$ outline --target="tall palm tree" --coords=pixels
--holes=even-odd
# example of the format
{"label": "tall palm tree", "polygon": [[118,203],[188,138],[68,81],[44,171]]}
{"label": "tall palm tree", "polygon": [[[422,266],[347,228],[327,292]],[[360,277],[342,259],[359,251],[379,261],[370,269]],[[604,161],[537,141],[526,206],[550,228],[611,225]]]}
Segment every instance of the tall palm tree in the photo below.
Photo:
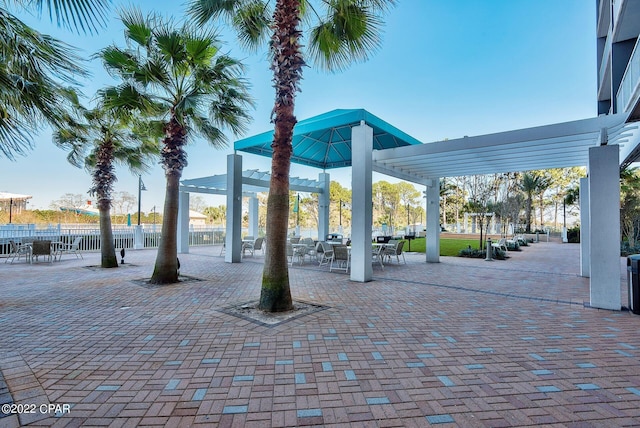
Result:
{"label": "tall palm tree", "polygon": [[520,190],[524,192],[526,196],[526,205],[525,209],[526,223],[526,232],[531,233],[531,220],[533,208],[533,200],[534,196],[538,195],[542,189],[546,189],[546,180],[541,176],[532,172],[525,172],[522,177],[522,181],[520,183]]}
{"label": "tall palm tree", "polygon": [[249,117],[246,109],[252,105],[245,80],[240,77],[242,65],[233,58],[221,54],[218,39],[213,31],[204,31],[187,24],[176,27],[171,21],[165,22],[157,15],[143,16],[138,9],[121,12],[121,19],[125,27],[126,48],[111,46],[104,49],[99,53],[107,70],[122,81],[121,85],[102,90],[106,107],[127,111],[137,111],[157,119],[163,130],[161,161],[166,175],[166,190],[163,216],[162,235],[151,281],[154,285],[178,282],[177,249],[177,234],[179,183],[183,169],[187,164],[187,155],[184,148],[190,137],[202,136],[215,148],[225,147],[227,139],[221,128],[227,128],[236,134],[244,130]]}
{"label": "tall palm tree", "polygon": [[42,11],[43,7],[48,9],[50,18],[55,19],[58,24],[77,31],[94,32],[104,24],[110,0],[59,0],[54,2],[39,0],[5,1],[0,8],[0,155],[12,160],[17,155],[21,155],[33,147],[33,135],[47,125],[59,126],[64,123],[64,118],[71,107],[67,97],[68,92],[66,87],[77,83],[75,79],[87,75],[76,49],[47,35],[41,34],[24,23],[9,11],[6,6],[10,4],[26,10]]}
{"label": "tall palm tree", "polygon": [[69,120],[66,126],[55,131],[53,137],[55,143],[60,147],[69,151],[68,158],[69,162],[78,167],[85,167],[92,175],[92,186],[88,193],[96,196],[100,219],[101,253],[101,268],[118,267],[110,215],[113,186],[117,179],[115,172],[116,164],[126,165],[132,172],[137,174],[146,170],[151,157],[159,154],[158,142],[157,136],[146,127],[144,123],[135,123],[132,117],[117,117],[113,112],[100,107],[90,110],[78,106],[79,116],[77,120]]}
{"label": "tall palm tree", "polygon": [[301,45],[304,30],[308,31],[307,55],[313,63],[326,70],[341,70],[354,61],[364,61],[380,45],[381,15],[391,6],[395,4],[395,0],[272,0],[192,0],[188,12],[201,24],[220,17],[226,18],[237,32],[241,43],[254,50],[268,40],[271,59],[272,80],[276,93],[272,117],[274,132],[270,188],[267,206],[267,250],[265,259],[259,308],[271,312],[293,310],[290,288],[286,252],[286,240],[289,210],[289,175],[291,159],[293,129],[297,121],[294,112],[296,93],[299,89],[303,68],[306,64]]}

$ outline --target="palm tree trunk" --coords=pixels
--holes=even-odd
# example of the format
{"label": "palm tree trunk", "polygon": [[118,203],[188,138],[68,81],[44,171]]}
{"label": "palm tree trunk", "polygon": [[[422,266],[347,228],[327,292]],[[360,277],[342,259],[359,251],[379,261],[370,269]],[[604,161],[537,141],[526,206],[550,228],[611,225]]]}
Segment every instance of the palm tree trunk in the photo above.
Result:
{"label": "palm tree trunk", "polygon": [[179,183],[183,168],[187,165],[186,154],[183,148],[186,141],[186,130],[174,115],[165,127],[165,138],[163,143],[164,147],[162,151],[162,163],[165,170],[166,182],[166,187],[161,234],[154,270],[149,283],[156,284],[168,284],[178,282],[177,239],[178,210],[179,202]]}
{"label": "palm tree trunk", "polygon": [[274,12],[274,33],[271,40],[271,46],[273,57],[271,68],[275,74],[273,80],[276,93],[274,112],[275,129],[274,134],[270,190],[267,202],[267,248],[263,273],[260,301],[258,307],[263,310],[271,312],[281,312],[293,309],[289,280],[286,247],[289,213],[289,176],[292,148],[293,128],[297,121],[294,115],[295,96],[302,73],[303,61],[299,43],[300,34],[299,25],[300,0],[277,0]]}
{"label": "palm tree trunk", "polygon": [[99,212],[101,247],[101,268],[111,268],[118,267],[118,263],[115,248],[110,213],[110,209],[112,204],[111,195],[111,191],[115,178],[113,161],[114,159],[114,145],[112,139],[106,139],[100,146],[96,156],[97,159],[95,168],[93,172],[93,182],[94,186],[92,190],[97,196],[97,204]]}
{"label": "palm tree trunk", "polygon": [[531,225],[532,205],[532,199],[531,195],[527,195],[526,210],[526,233],[531,233]]}
{"label": "palm tree trunk", "polygon": [[110,213],[108,206],[105,210],[99,203],[100,226],[101,248],[101,268],[113,268],[118,267],[118,263],[115,248],[115,243],[113,238],[113,234]]}
{"label": "palm tree trunk", "polygon": [[178,282],[177,253],[177,233],[178,213],[179,191],[179,181],[181,174],[169,173],[166,176],[166,187],[161,234],[154,270],[149,283],[156,284],[168,284]]}

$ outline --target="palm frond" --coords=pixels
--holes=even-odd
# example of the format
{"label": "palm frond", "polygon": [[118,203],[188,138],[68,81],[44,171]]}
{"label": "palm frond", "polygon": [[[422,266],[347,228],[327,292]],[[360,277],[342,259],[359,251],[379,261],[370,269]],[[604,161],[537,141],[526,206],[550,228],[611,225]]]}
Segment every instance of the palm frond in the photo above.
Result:
{"label": "palm frond", "polygon": [[151,41],[153,24],[155,18],[154,14],[147,17],[144,16],[139,8],[132,8],[119,11],[119,15],[125,27],[125,36],[127,40],[135,43],[139,46],[144,48],[148,47]]}
{"label": "palm frond", "polygon": [[[345,69],[351,63],[365,61],[380,47],[383,22],[379,14],[380,10],[369,2],[353,0],[343,0],[331,2],[326,18],[320,21],[311,31],[309,53],[313,63],[325,70],[334,71]],[[380,1],[375,3],[385,3]]]}
{"label": "palm frond", "polygon": [[214,20],[221,16],[232,16],[237,7],[243,3],[243,0],[196,0],[191,2],[187,10],[188,15],[195,19],[196,23],[201,26],[211,20]]}
{"label": "palm frond", "polygon": [[72,30],[85,33],[96,33],[101,29],[105,28],[110,7],[110,0],[35,0],[31,1],[18,1],[22,6],[29,9],[35,8],[38,13],[42,14],[44,7],[46,7],[50,20],[60,26]]}
{"label": "palm frond", "polygon": [[238,40],[242,47],[251,51],[255,51],[265,43],[269,38],[271,18],[271,12],[265,2],[257,0],[245,3],[237,10],[232,19],[232,25],[236,31],[238,36]]}

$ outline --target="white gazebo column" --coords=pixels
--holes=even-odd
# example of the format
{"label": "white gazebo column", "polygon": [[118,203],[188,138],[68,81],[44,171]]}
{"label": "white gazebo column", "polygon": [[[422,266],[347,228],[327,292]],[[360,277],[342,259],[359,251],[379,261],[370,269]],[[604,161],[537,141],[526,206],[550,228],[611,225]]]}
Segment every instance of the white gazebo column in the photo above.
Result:
{"label": "white gazebo column", "polygon": [[179,194],[178,216],[177,239],[177,253],[189,253],[189,196],[190,198],[189,192],[181,192]]}
{"label": "white gazebo column", "polygon": [[608,145],[590,148],[588,173],[589,185],[589,214],[590,248],[589,252],[590,272],[590,306],[598,308],[616,310],[621,310],[620,255],[620,219],[619,215],[620,199],[619,170],[619,145]]}
{"label": "white gazebo column", "polygon": [[589,204],[589,178],[580,178],[579,194],[580,216],[580,276],[585,277],[590,277],[590,258],[589,254],[590,242]]}
{"label": "white gazebo column", "polygon": [[242,156],[235,154],[230,154],[227,158],[227,174],[226,235],[225,246],[226,244],[225,262],[232,263],[236,263],[241,262],[242,230],[241,231],[242,221]]}
{"label": "white gazebo column", "polygon": [[259,201],[256,195],[249,198],[248,217],[249,222],[248,229],[248,233],[250,236],[254,236],[254,238],[258,238],[259,232],[258,228],[259,210]]}
{"label": "white gazebo column", "polygon": [[372,280],[372,199],[372,161],[373,139],[373,129],[361,121],[359,126],[352,127],[352,218],[359,220],[352,222],[351,237],[352,241],[351,260],[351,280],[361,282],[367,282]]}
{"label": "white gazebo column", "polygon": [[322,192],[318,194],[318,241],[324,241],[329,233],[329,224],[330,202],[330,174],[326,173],[320,173],[318,180],[321,184]]}
{"label": "white gazebo column", "polygon": [[426,262],[439,263],[440,234],[440,224],[439,199],[440,195],[439,182],[440,182],[439,178],[432,178],[428,184],[427,182],[426,191]]}

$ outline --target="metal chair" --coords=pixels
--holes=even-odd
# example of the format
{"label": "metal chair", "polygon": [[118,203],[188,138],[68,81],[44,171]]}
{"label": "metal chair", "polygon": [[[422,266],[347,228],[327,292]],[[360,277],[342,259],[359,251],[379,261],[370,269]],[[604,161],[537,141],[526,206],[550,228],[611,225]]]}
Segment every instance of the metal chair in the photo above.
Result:
{"label": "metal chair", "polygon": [[[350,263],[350,253],[346,245],[339,244],[333,246],[333,256],[330,263],[330,272],[334,270],[334,269],[341,270],[348,272]],[[335,262],[336,267],[333,266]]]}
{"label": "metal chair", "polygon": [[287,242],[286,245],[286,249],[287,257],[289,260],[289,265],[292,266],[295,258],[297,257],[300,264],[302,264],[303,259],[304,255],[303,253],[296,251],[296,250],[291,243],[292,242]]}
{"label": "metal chair", "polygon": [[82,255],[79,248],[82,237],[75,237],[71,244],[63,244],[58,248],[59,260],[60,260],[63,254],[75,254],[77,259],[78,258],[84,259]]}
{"label": "metal chair", "polygon": [[261,250],[264,255],[263,244],[264,238],[260,237],[253,242],[247,242],[243,243],[242,249],[242,253],[244,256],[245,252],[245,251],[249,251],[250,255],[254,256],[256,250]]}
{"label": "metal chair", "polygon": [[374,247],[372,251],[372,264],[378,263],[381,267],[383,269],[384,269],[383,260],[384,246],[379,246],[381,247]]}
{"label": "metal chair", "polygon": [[329,244],[323,241],[319,241],[316,247],[316,254],[319,261],[319,266],[326,265],[330,264],[330,263],[333,258],[334,254],[333,247]]}
{"label": "metal chair", "polygon": [[391,261],[392,256],[396,256],[399,265],[399,258],[401,254],[403,258],[404,264],[406,264],[406,260],[403,252],[403,248],[405,241],[401,239],[401,241],[396,242],[395,246],[391,247],[391,246],[384,247],[383,257],[388,257],[389,261]]}
{"label": "metal chair", "polygon": [[19,259],[23,254],[25,257],[25,261],[30,261],[31,253],[31,246],[29,245],[19,244],[12,240],[9,241],[10,247],[10,251],[9,255],[5,261],[6,264],[11,257],[11,262],[12,264],[16,257]]}

